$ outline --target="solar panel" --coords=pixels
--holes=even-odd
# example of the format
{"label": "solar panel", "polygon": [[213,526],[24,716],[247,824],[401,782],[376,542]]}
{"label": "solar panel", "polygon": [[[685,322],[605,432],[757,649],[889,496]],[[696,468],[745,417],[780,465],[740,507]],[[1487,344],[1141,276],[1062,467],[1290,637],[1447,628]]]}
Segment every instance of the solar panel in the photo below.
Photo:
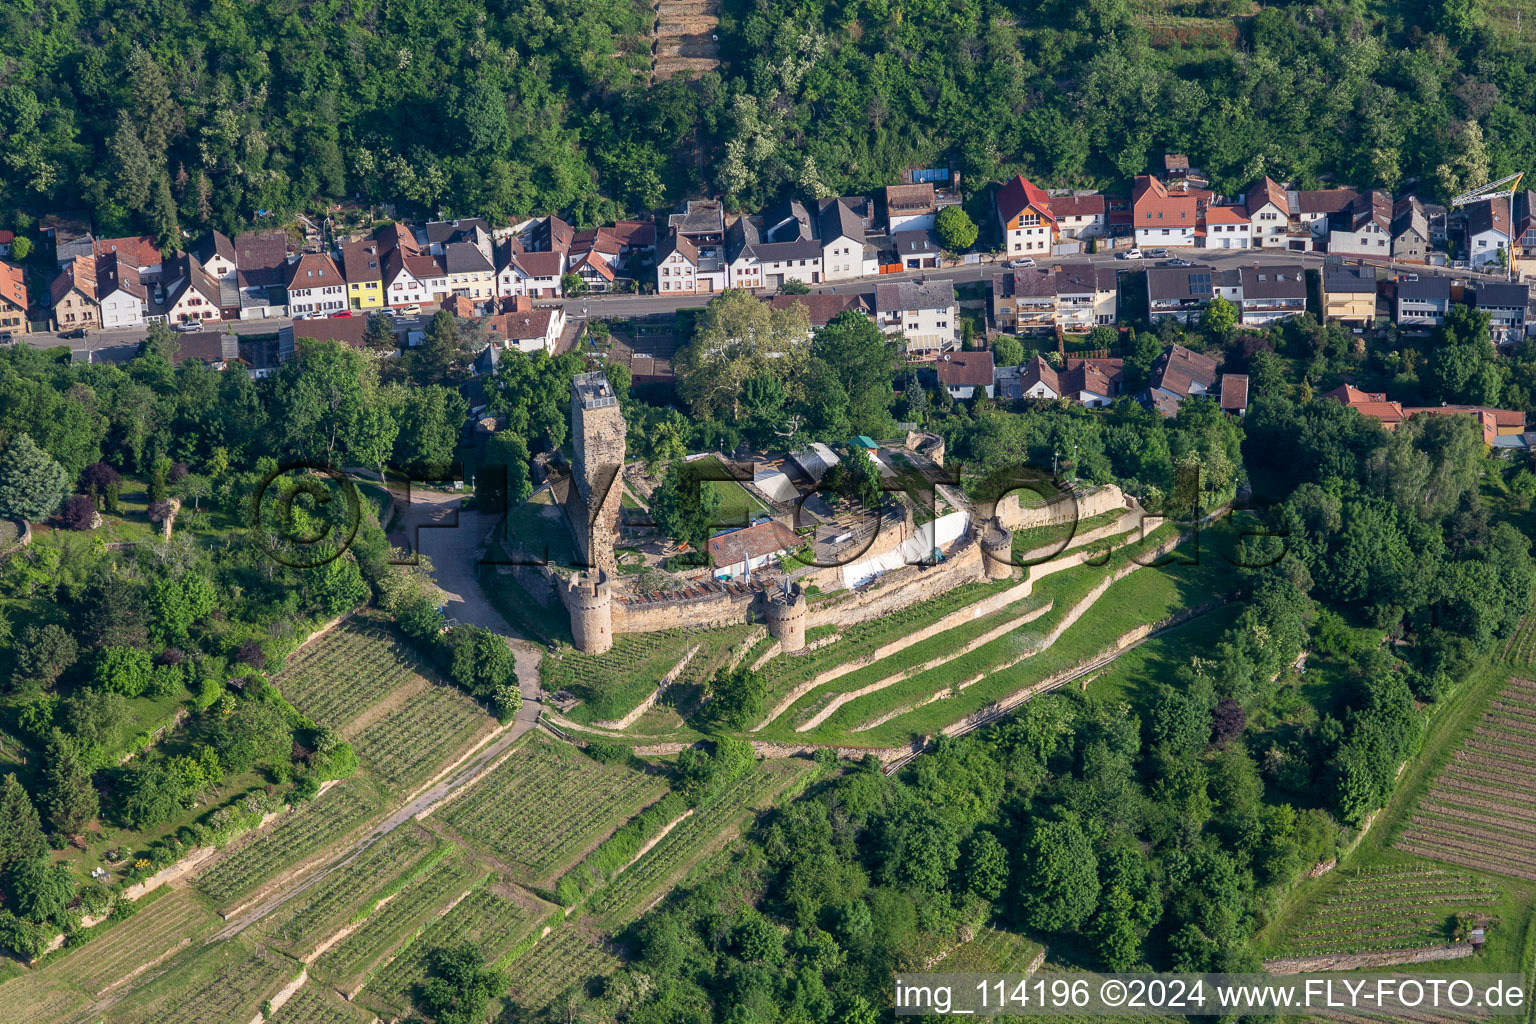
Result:
{"label": "solar panel", "polygon": [[1212,277],[1209,272],[1189,273],[1189,290],[1191,294],[1203,294],[1210,293],[1212,289]]}

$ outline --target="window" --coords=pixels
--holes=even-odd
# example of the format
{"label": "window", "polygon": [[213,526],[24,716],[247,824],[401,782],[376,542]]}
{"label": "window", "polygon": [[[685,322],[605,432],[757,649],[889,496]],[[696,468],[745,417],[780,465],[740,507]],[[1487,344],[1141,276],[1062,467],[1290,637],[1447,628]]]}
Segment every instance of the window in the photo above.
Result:
{"label": "window", "polygon": [[1040,224],[1040,218],[1038,214],[1034,213],[1026,213],[1020,217],[1020,224],[1023,226],[1031,226]]}

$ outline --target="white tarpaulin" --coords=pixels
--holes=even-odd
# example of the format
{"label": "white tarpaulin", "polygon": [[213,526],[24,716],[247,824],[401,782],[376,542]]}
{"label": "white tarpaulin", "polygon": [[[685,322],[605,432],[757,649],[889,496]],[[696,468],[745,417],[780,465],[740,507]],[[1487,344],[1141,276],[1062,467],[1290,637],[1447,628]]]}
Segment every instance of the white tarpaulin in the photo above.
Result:
{"label": "white tarpaulin", "polygon": [[799,492],[792,480],[779,470],[759,470],[755,473],[753,482],[755,486],[769,496],[773,501],[783,503],[793,503],[799,500]]}
{"label": "white tarpaulin", "polygon": [[965,533],[968,523],[968,514],[958,510],[918,527],[912,536],[897,547],[878,556],[841,567],[843,585],[851,590],[882,574],[909,564],[915,564],[932,558],[935,549],[942,551]]}

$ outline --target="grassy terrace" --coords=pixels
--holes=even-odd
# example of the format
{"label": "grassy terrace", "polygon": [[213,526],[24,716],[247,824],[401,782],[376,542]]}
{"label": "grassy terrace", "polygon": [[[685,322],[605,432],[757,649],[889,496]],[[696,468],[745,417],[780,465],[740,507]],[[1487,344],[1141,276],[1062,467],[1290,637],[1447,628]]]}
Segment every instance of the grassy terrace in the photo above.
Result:
{"label": "grassy terrace", "polygon": [[[776,657],[761,669],[767,690],[765,706],[772,707],[798,685],[837,665],[866,656],[879,648],[936,622],[951,613],[1013,585],[1015,581],[966,583],[928,601],[903,608],[890,614],[840,629],[841,637],[834,643],[804,655]],[[839,631],[839,627],[817,627],[807,631],[807,644]]]}
{"label": "grassy terrace", "polygon": [[699,647],[675,683],[699,688],[728,655],[730,649],[744,638],[751,627],[741,625],[712,629],[677,629],[617,635],[612,650],[596,656],[571,649],[544,658],[540,667],[542,685],[551,692],[566,688],[582,698],[583,703],[570,712],[568,717],[582,723],[618,719],[637,707],[681,660],[690,648]]}
{"label": "grassy terrace", "polygon": [[[1201,530],[1199,564],[1189,564],[1196,543],[1188,541],[1178,549],[1175,563],[1136,571],[1113,585],[1082,619],[1064,632],[1053,646],[1007,668],[996,667],[1017,656],[1023,646],[1045,637],[1109,573],[1126,566],[1132,557],[1174,536],[1175,528],[1166,524],[1147,538],[1115,549],[1104,566],[1079,566],[1048,576],[1036,583],[1034,601],[1054,600],[1054,610],[1029,625],[1026,632],[1006,635],[950,662],[846,703],[819,726],[805,733],[793,733],[794,709],[762,736],[874,747],[897,745],[956,722],[1027,686],[1102,651],[1135,627],[1155,622],[1236,588],[1235,568],[1217,553],[1231,550],[1236,530],[1226,525]],[[913,705],[981,673],[986,677],[958,693],[914,709]],[[924,660],[929,640],[900,654],[900,665],[887,666],[889,671]],[[872,728],[853,730],[880,717],[895,714],[893,718]],[[841,686],[851,677],[843,677],[831,685]]]}
{"label": "grassy terrace", "polygon": [[[711,480],[705,482],[721,497],[721,504],[716,525],[721,528],[746,526],[752,517],[768,515],[769,509],[735,480]],[[728,476],[728,469],[716,458],[711,456],[692,461],[688,466],[702,469],[707,468],[716,475]]]}

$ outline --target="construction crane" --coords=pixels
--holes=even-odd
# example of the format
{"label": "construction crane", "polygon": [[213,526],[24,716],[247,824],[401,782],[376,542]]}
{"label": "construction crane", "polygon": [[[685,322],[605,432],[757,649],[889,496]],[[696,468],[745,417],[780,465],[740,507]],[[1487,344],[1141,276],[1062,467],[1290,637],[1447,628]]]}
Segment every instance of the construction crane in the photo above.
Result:
{"label": "construction crane", "polygon": [[1452,207],[1464,206],[1483,201],[1492,201],[1499,198],[1508,198],[1508,211],[1507,232],[1509,243],[1506,253],[1506,272],[1507,280],[1513,280],[1515,235],[1514,199],[1524,172],[1518,172],[1457,196],[1449,202]]}

